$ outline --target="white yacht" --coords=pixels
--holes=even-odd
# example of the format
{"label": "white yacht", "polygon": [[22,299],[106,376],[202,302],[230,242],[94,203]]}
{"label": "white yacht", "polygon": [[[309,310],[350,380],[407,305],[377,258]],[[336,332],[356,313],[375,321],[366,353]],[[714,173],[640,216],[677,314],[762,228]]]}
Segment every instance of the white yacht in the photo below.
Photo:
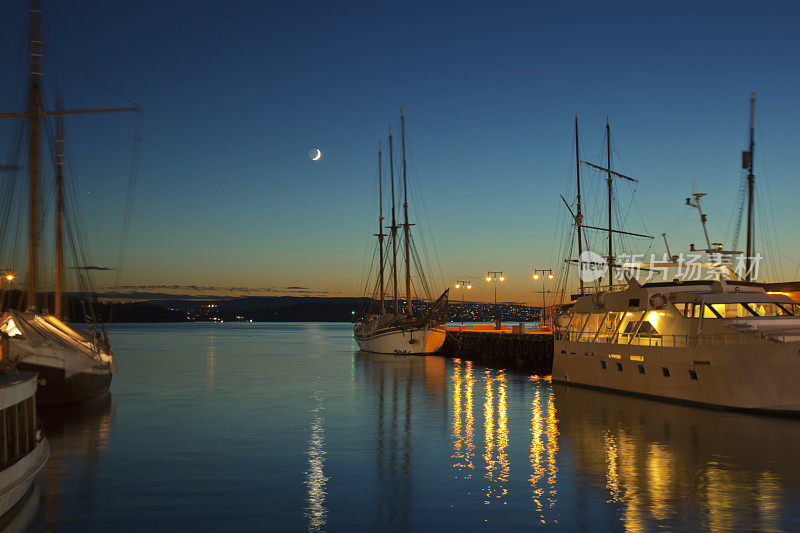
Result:
{"label": "white yacht", "polygon": [[[427,285],[411,240],[407,195],[405,145],[405,119],[401,108],[402,157],[403,163],[404,224],[398,223],[395,211],[395,200],[393,166],[393,149],[391,129],[389,134],[391,195],[391,222],[389,234],[384,234],[382,182],[381,170],[382,156],[379,144],[378,159],[379,206],[379,233],[374,235],[378,238],[378,273],[375,290],[369,304],[375,309],[363,311],[354,326],[354,337],[360,349],[368,352],[390,354],[432,354],[439,350],[445,341],[449,290],[445,290],[437,300],[422,310],[414,302],[414,292],[412,288],[412,263],[416,265],[420,288],[427,293]],[[405,304],[401,304],[398,283],[398,245],[404,246],[403,263],[405,274]],[[388,236],[391,242],[391,250],[384,250],[384,239]],[[384,278],[388,266],[391,276],[391,283]],[[402,243],[398,231],[401,227],[403,231]],[[387,295],[389,285],[391,297]]]}
{"label": "white yacht", "polygon": [[741,409],[800,413],[800,309],[788,295],[766,292],[762,284],[752,282],[716,280],[703,281],[639,283],[632,278],[624,290],[586,295],[577,299],[571,321],[562,335],[554,343],[553,381],[563,382],[676,400]]}
{"label": "white yacht", "polygon": [[0,448],[0,515],[3,515],[16,505],[29,490],[37,474],[44,465],[50,454],[49,444],[37,422],[36,406],[37,374],[30,372],[13,372],[6,374],[0,374],[0,408],[2,444]]}

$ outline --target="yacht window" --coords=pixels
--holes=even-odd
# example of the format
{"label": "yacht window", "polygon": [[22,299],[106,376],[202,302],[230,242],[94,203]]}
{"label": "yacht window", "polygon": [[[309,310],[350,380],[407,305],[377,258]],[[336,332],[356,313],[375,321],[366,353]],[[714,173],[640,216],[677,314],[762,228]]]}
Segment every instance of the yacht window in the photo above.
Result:
{"label": "yacht window", "polygon": [[631,298],[633,299],[629,299],[629,307],[639,307],[640,305],[640,299],[636,298],[635,299]]}
{"label": "yacht window", "polygon": [[696,371],[692,369],[689,370],[690,377],[692,380],[696,380],[698,379]]}
{"label": "yacht window", "polygon": [[695,318],[700,318],[703,308],[703,304],[692,304],[692,317]]}
{"label": "yacht window", "polygon": [[642,322],[638,334],[641,337],[650,337],[659,336],[659,333],[653,324],[648,320]]}
{"label": "yacht window", "polygon": [[605,312],[601,313],[591,313],[588,318],[588,321],[586,325],[583,329],[583,333],[578,340],[583,341],[591,341],[595,336],[600,328],[600,325],[603,320],[605,316]]}
{"label": "yacht window", "polygon": [[621,363],[618,363],[616,364],[618,372],[622,372],[623,371],[623,367]]}
{"label": "yacht window", "polygon": [[668,368],[666,367],[662,367],[662,372],[664,377],[670,377],[670,373]]}
{"label": "yacht window", "polygon": [[600,361],[602,369],[607,369],[607,365],[605,361]]}
{"label": "yacht window", "polygon": [[704,309],[703,318],[722,318],[724,311],[725,304],[705,304]]}
{"label": "yacht window", "polygon": [[640,364],[639,366],[638,364],[638,369],[640,374],[645,374],[645,370],[644,365]]}
{"label": "yacht window", "polygon": [[[711,304],[711,308],[719,314],[721,318],[748,318],[754,316],[755,312],[744,303],[726,303],[724,304]],[[706,318],[715,318],[714,316]]]}
{"label": "yacht window", "polygon": [[748,305],[755,311],[758,316],[766,317],[785,316],[795,316],[794,304],[774,303],[767,302],[765,303],[752,303]]}

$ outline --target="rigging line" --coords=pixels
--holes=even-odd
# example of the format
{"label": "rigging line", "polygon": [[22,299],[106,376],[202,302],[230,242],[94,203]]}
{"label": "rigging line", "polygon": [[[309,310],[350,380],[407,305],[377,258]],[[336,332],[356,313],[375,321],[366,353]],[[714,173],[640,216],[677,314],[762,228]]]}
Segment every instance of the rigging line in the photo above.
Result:
{"label": "rigging line", "polygon": [[127,193],[125,203],[121,238],[113,287],[114,292],[118,289],[121,278],[125,255],[127,247],[128,238],[133,209],[133,204],[140,160],[142,137],[139,129],[137,128],[134,133],[131,161],[131,167],[129,173]]}
{"label": "rigging line", "polygon": [[[359,283],[365,293],[369,285],[369,281],[371,277],[372,263],[367,266],[367,258],[370,250],[373,246],[371,237],[374,226],[375,216],[379,213],[378,203],[383,200],[379,198],[376,203],[375,199],[378,195],[379,186],[374,179],[370,179],[371,184],[370,205],[365,218],[368,221],[365,225],[367,228],[366,234],[368,238],[364,240],[361,265],[360,279]],[[377,175],[378,171],[377,167],[377,163],[374,163],[373,169],[373,175]],[[379,244],[375,243],[373,247],[377,248]]]}
{"label": "rigging line", "polygon": [[119,91],[100,81],[81,68],[72,63],[59,54],[55,49],[51,48],[45,44],[42,44],[42,48],[46,49],[49,53],[48,55],[56,58],[63,62],[66,65],[72,68],[92,82],[103,88],[141,110],[142,108],[134,101]]}
{"label": "rigging line", "polygon": [[[772,181],[767,168],[767,156],[761,156],[758,161],[758,166],[761,171],[762,178],[761,181],[764,194],[762,194],[763,200],[767,205],[761,208],[771,222],[771,232],[767,226],[764,227],[765,232],[769,232],[777,250],[778,248],[779,239],[778,236],[778,229],[775,217],[774,203],[772,199]],[[762,133],[760,141],[760,154],[766,154],[766,140]],[[781,276],[783,276],[783,264],[779,261],[778,265],[780,270]],[[770,207],[765,211],[765,207]]]}
{"label": "rigging line", "polygon": [[432,272],[431,255],[428,251],[427,240],[431,241],[432,254],[438,268],[439,282],[444,286],[448,286],[445,281],[437,246],[425,200],[421,185],[421,174],[418,169],[413,148],[408,141],[408,135],[406,135],[407,164],[410,168],[411,174],[415,179],[411,179],[411,186],[414,199],[415,211],[418,221],[425,220],[425,227],[421,230],[427,230],[428,238],[421,234],[423,251],[428,270]]}

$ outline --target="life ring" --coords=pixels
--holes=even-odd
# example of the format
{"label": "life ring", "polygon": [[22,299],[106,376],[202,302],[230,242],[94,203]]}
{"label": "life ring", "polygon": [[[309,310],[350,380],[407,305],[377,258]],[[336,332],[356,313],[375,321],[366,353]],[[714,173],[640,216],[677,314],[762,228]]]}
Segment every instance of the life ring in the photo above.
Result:
{"label": "life ring", "polygon": [[665,308],[668,300],[664,294],[660,293],[655,293],[650,296],[649,301],[650,307],[656,310],[660,310]]}

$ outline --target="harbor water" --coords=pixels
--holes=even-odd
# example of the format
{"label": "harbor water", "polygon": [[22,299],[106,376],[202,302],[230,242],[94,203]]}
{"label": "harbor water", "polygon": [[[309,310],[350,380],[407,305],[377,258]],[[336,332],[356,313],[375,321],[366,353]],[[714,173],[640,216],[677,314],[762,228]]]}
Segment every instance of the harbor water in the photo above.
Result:
{"label": "harbor water", "polygon": [[666,529],[797,531],[800,527],[800,464],[796,459],[800,420],[691,407],[554,384],[547,379],[436,356],[394,356],[357,353],[350,324],[306,323],[232,324],[118,324],[110,330],[119,365],[110,398],[78,408],[39,411],[53,451],[33,490],[3,524],[21,531],[177,530],[216,531],[446,531],[527,530],[542,525],[565,529],[639,530]]}

